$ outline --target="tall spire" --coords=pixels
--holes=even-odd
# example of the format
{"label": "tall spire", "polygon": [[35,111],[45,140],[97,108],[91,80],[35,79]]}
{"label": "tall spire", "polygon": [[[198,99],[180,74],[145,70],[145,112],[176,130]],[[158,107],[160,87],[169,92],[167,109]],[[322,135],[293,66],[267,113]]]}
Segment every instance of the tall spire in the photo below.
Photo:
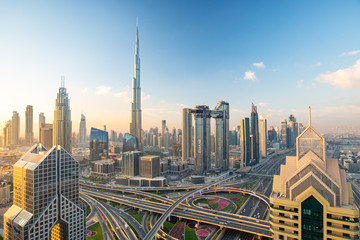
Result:
{"label": "tall spire", "polygon": [[311,106],[309,106],[309,126],[311,126]]}

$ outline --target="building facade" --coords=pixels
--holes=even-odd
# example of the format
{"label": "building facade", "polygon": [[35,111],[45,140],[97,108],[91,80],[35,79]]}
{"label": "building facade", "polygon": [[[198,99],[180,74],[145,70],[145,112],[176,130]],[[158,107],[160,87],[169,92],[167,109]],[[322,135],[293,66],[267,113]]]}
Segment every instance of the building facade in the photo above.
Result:
{"label": "building facade", "polygon": [[140,177],[148,178],[152,178],[159,177],[160,175],[160,157],[158,156],[143,156],[141,157],[140,158]]}
{"label": "building facade", "polygon": [[258,163],[259,159],[259,125],[258,118],[257,107],[253,104],[252,103],[250,122],[250,135],[252,135],[251,142],[251,156],[252,160],[254,163]]}
{"label": "building facade", "polygon": [[259,144],[260,156],[262,158],[266,158],[267,156],[267,138],[268,140],[267,133],[268,133],[267,128],[267,121],[264,115],[261,115],[259,121],[259,140],[260,140]]}
{"label": "building facade", "polygon": [[92,161],[97,160],[104,159],[108,158],[109,152],[109,142],[108,133],[109,132],[94,128],[91,128],[90,137],[90,160]]}
{"label": "building facade", "polygon": [[185,161],[186,161],[192,156],[191,151],[192,137],[191,133],[192,125],[192,117],[190,113],[188,108],[183,108],[185,109],[182,109],[182,153],[182,160]]}
{"label": "building facade", "polygon": [[51,124],[42,123],[41,127],[40,128],[40,132],[39,141],[45,148],[50,149],[53,145],[53,125]]}
{"label": "building facade", "polygon": [[25,116],[25,143],[31,145],[33,142],[33,106],[29,105],[26,107]]}
{"label": "building facade", "polygon": [[19,144],[20,136],[20,118],[19,114],[15,111],[13,111],[13,113],[11,123],[11,145],[17,145]]}
{"label": "building facade", "polygon": [[215,140],[214,138],[215,144],[215,167],[221,171],[225,171],[229,169],[229,103],[224,101],[220,101],[216,106],[214,111],[212,111],[212,117],[215,118]]}
{"label": "building facade", "polygon": [[57,94],[57,98],[55,104],[54,116],[53,125],[53,144],[62,146],[64,149],[70,153],[72,152],[72,123],[71,118],[70,101],[66,89],[64,85],[64,79],[62,79],[62,85],[59,89],[59,91]]}
{"label": "building facade", "polygon": [[3,129],[3,146],[6,147],[10,146],[11,144],[12,126],[12,124],[10,120],[8,121],[7,121],[4,128]]}
{"label": "building facade", "polygon": [[111,159],[107,159],[103,160],[93,161],[91,163],[91,175],[98,177],[104,177],[104,178],[113,176],[114,174],[115,176],[115,161]]}
{"label": "building facade", "polygon": [[65,239],[84,240],[86,231],[85,220],[85,207],[82,203],[79,197],[79,163],[65,150],[60,146],[55,146],[48,151],[42,145],[34,145],[14,166],[14,203],[4,215],[4,239],[9,240],[58,239]]}
{"label": "building facade", "polygon": [[241,163],[241,167],[245,167],[251,165],[251,152],[250,133],[250,129],[249,118],[242,118],[240,124],[240,141]]}
{"label": "building facade", "polygon": [[301,239],[305,240],[340,239],[359,239],[359,210],[354,203],[351,183],[347,183],[345,170],[339,168],[337,159],[332,159],[326,158],[326,145],[325,140],[311,125],[311,119],[307,128],[297,139],[296,156],[287,156],[285,165],[281,165],[280,175],[275,175],[273,181],[273,189],[270,199],[271,209],[270,216],[270,224],[274,239]]}
{"label": "building facade", "polygon": [[135,151],[131,152],[124,152],[122,156],[122,165],[121,167],[122,175],[131,177],[138,176],[139,176],[140,170],[140,157],[142,156],[142,152],[138,151]]}

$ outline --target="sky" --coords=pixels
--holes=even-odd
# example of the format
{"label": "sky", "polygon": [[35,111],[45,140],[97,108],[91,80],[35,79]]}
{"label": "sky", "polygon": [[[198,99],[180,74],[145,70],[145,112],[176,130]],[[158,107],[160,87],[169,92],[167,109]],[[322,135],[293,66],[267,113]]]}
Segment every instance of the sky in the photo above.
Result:
{"label": "sky", "polygon": [[56,96],[60,83],[61,75],[65,76],[72,114],[73,131],[78,131],[81,114],[86,116],[88,132],[91,127],[101,128],[106,124],[108,129],[124,132],[129,131],[131,92],[134,63],[136,20],[138,16],[140,46],[143,129],[160,126],[162,119],[166,119],[169,129],[181,127],[181,108],[204,104],[214,108],[220,99],[230,103],[230,128],[239,125],[241,118],[250,116],[251,102],[257,105],[259,114],[264,114],[268,120],[268,125],[280,126],[281,121],[293,113],[299,122],[307,123],[307,109],[311,104],[313,126],[360,126],[360,101],[359,97],[360,79],[360,2],[355,0],[343,1],[181,1],[35,1],[0,1],[0,130],[4,127],[5,121],[11,119],[12,111],[18,111],[22,122],[21,132],[24,136],[25,105],[34,105],[34,131],[37,138],[39,113],[44,111],[47,122],[52,122]]}

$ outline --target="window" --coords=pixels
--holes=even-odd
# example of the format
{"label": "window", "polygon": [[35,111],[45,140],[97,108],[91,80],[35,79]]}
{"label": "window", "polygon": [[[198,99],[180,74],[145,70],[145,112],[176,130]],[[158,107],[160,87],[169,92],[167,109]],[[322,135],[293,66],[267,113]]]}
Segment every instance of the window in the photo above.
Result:
{"label": "window", "polygon": [[303,209],[303,214],[310,215],[311,215],[311,210],[309,209]]}
{"label": "window", "polygon": [[349,238],[351,236],[349,234],[345,233],[343,233],[343,236]]}
{"label": "window", "polygon": [[279,239],[283,240],[284,238],[284,236],[283,235],[279,235]]}
{"label": "window", "polygon": [[332,223],[331,222],[327,222],[327,226],[332,226]]}
{"label": "window", "polygon": [[346,229],[350,229],[349,225],[343,225],[343,228]]}
{"label": "window", "polygon": [[281,224],[284,224],[284,221],[283,220],[279,220],[280,225]]}

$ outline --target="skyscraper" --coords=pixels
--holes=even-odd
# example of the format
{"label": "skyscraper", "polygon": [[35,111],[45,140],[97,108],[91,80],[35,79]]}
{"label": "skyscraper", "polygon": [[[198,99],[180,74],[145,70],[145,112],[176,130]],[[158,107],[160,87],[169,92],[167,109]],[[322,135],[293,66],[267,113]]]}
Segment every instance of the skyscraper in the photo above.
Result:
{"label": "skyscraper", "polygon": [[256,163],[258,162],[259,158],[259,133],[258,118],[257,107],[252,103],[251,117],[250,122],[250,134],[253,135],[251,143],[251,148],[252,150],[251,155],[255,162]]}
{"label": "skyscraper", "polygon": [[211,166],[210,159],[211,155],[210,120],[211,114],[209,107],[204,105],[199,105],[189,111],[194,114],[195,124],[194,147],[195,169],[196,174],[202,174],[209,170]]}
{"label": "skyscraper", "polygon": [[241,167],[245,167],[249,165],[250,165],[251,153],[250,133],[250,129],[249,118],[242,118],[240,124],[240,139],[241,163]]}
{"label": "skyscraper", "polygon": [[87,133],[86,124],[86,119],[84,115],[85,114],[81,114],[81,118],[79,130],[79,137],[78,142],[80,147],[85,147],[86,145],[86,131]]}
{"label": "skyscraper", "polygon": [[40,145],[34,145],[14,166],[14,203],[4,215],[4,239],[8,240],[17,239],[68,239],[81,240],[85,239],[85,207],[79,197],[79,163],[66,151],[60,146],[54,146],[49,151]]}
{"label": "skyscraper", "polygon": [[43,112],[42,111],[39,115],[39,140],[40,138],[40,130],[42,126],[42,124],[45,124],[46,120],[45,116]]}
{"label": "skyscraper", "polygon": [[289,117],[288,127],[289,129],[290,134],[289,137],[289,147],[295,147],[296,143],[296,139],[298,135],[299,130],[298,129],[298,122],[297,124],[296,119],[292,113]]}
{"label": "skyscraper", "polygon": [[15,111],[13,111],[13,114],[11,122],[11,145],[15,145],[19,144],[20,132],[20,119],[19,114]]}
{"label": "skyscraper", "polygon": [[266,158],[267,156],[267,121],[264,115],[262,115],[260,116],[259,125],[259,134],[260,144],[259,142],[260,156],[262,158]]}
{"label": "skyscraper", "polygon": [[138,27],[137,25],[136,32],[136,42],[135,46],[134,67],[134,75],[132,83],[132,94],[131,113],[130,134],[134,136],[138,139],[138,150],[142,151],[143,147],[142,130],[142,124],[141,103],[141,99],[140,76],[140,67],[139,46]]}
{"label": "skyscraper", "polygon": [[3,146],[6,147],[10,146],[11,144],[11,140],[12,128],[11,126],[12,124],[10,119],[9,121],[7,121],[4,128],[3,129]]}
{"label": "skyscraper", "polygon": [[184,108],[183,110],[182,108],[182,159],[183,161],[187,161],[191,155],[191,146],[192,140],[191,136],[192,122],[192,117],[190,113],[188,108]]}
{"label": "skyscraper", "polygon": [[91,161],[98,160],[105,158],[105,159],[108,158],[109,148],[109,141],[108,132],[99,129],[93,128],[91,128],[90,137],[90,159]]}
{"label": "skyscraper", "polygon": [[162,123],[162,127],[161,138],[162,139],[161,142],[161,146],[164,147],[165,147],[166,142],[166,138],[165,134],[167,126],[166,125],[166,120],[162,120],[161,123]]}
{"label": "skyscraper", "polygon": [[53,144],[53,124],[49,124],[43,123],[41,126],[40,130],[39,141],[44,147],[48,149],[52,148]]}
{"label": "skyscraper", "polygon": [[286,156],[286,164],[281,166],[279,175],[274,175],[272,192],[270,196],[270,224],[274,239],[302,239],[306,240],[329,239],[359,239],[359,210],[354,203],[352,184],[347,181],[347,177],[344,169],[339,169],[338,159],[330,159],[326,157],[326,144],[325,140],[311,125],[311,118],[309,113],[309,126],[297,137],[296,156]]}
{"label": "skyscraper", "polygon": [[33,142],[33,106],[29,105],[26,107],[25,116],[25,140],[26,144],[27,144],[31,145]]}
{"label": "skyscraper", "polygon": [[62,76],[62,83],[57,94],[56,105],[55,105],[53,125],[53,145],[60,145],[67,151],[71,154],[72,148],[71,144],[72,134],[72,123],[71,118],[70,101],[66,89],[64,85],[64,79]]}
{"label": "skyscraper", "polygon": [[289,147],[288,144],[289,139],[288,135],[289,129],[288,131],[287,123],[286,119],[285,119],[281,121],[281,143],[283,147],[287,148]]}
{"label": "skyscraper", "polygon": [[225,171],[229,169],[229,103],[223,101],[219,101],[211,115],[215,118],[215,162],[216,168],[220,169],[221,171]]}

